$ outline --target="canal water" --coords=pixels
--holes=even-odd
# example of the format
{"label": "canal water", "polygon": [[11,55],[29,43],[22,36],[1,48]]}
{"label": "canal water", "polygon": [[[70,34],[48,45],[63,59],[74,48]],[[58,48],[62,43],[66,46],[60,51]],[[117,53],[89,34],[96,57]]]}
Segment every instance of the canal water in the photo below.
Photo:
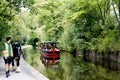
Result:
{"label": "canal water", "polygon": [[36,49],[33,49],[30,45],[30,47],[24,50],[23,51],[23,58],[31,65],[40,72],[46,76],[51,80],[72,80],[70,79],[75,80],[120,80],[120,72],[118,72],[110,71],[99,66],[95,66],[94,64],[85,63],[84,61],[80,61],[80,59],[72,59],[74,58],[70,56],[69,53],[61,53],[62,56],[61,57],[60,68],[58,69],[46,69],[42,63],[41,64],[40,57],[40,50],[38,46]]}

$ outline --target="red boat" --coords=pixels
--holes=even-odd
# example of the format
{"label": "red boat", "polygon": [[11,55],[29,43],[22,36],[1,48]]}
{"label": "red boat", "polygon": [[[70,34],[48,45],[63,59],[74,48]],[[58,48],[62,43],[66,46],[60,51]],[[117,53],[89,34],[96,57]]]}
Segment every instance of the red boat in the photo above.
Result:
{"label": "red boat", "polygon": [[49,66],[47,65],[55,65],[59,63],[60,57],[60,50],[58,48],[58,42],[46,41],[48,42],[44,42],[40,44],[40,48],[41,50],[40,55],[41,53],[41,58],[40,58],[43,64],[47,67]]}

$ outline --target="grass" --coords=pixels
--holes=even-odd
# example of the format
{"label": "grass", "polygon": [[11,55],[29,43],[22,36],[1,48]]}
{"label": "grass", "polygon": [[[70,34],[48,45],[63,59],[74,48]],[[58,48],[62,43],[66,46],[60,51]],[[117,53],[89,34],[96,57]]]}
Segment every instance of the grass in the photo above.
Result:
{"label": "grass", "polygon": [[30,46],[26,49],[28,50],[24,50],[24,52],[23,56],[25,60],[37,70],[40,72],[44,74],[45,70],[44,72],[45,69],[43,65],[40,60],[40,52],[38,48],[37,49],[37,50],[32,49],[32,47]]}

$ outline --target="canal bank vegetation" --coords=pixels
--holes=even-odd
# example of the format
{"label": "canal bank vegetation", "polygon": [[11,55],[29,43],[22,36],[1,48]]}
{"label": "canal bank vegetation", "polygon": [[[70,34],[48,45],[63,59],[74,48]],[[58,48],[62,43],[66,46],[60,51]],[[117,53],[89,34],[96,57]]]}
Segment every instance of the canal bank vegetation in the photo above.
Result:
{"label": "canal bank vegetation", "polygon": [[[93,51],[97,51],[98,53],[112,51],[119,51],[120,49],[120,30],[119,12],[120,6],[118,5],[119,1],[120,0],[23,0],[23,4],[21,1],[17,0],[19,2],[15,2],[11,0],[2,0],[0,10],[0,22],[0,36],[1,34],[0,43],[1,44],[5,41],[5,37],[7,36],[11,36],[14,41],[17,37],[20,40],[21,44],[30,44],[34,46],[39,46],[40,42],[47,41],[59,41],[61,50],[66,52],[68,53],[65,53],[61,52],[60,67],[61,68],[56,70],[52,69],[47,69],[46,73],[47,77],[51,79],[52,80],[80,80],[78,79],[85,80],[119,80],[118,73],[114,72],[104,69],[99,66],[100,65],[96,66],[94,64],[86,62],[80,57],[75,57],[75,53],[78,52],[88,51],[92,52]],[[37,52],[28,51],[29,54],[27,55],[28,62],[35,67],[37,67],[39,62],[37,56],[38,58],[39,53],[39,49],[35,48]],[[19,9],[21,8],[26,9],[24,12]],[[35,55],[32,55],[29,53],[33,53]],[[21,3],[23,7],[20,7]],[[10,6],[7,4],[11,3]],[[8,7],[9,8],[4,8],[4,7]]]}
{"label": "canal bank vegetation", "polygon": [[39,47],[36,47],[36,49],[33,48],[32,45],[27,45],[27,48],[23,49],[23,52],[22,57],[32,66],[37,70],[43,74],[45,73],[45,68],[43,64],[41,63],[40,58],[40,51]]}

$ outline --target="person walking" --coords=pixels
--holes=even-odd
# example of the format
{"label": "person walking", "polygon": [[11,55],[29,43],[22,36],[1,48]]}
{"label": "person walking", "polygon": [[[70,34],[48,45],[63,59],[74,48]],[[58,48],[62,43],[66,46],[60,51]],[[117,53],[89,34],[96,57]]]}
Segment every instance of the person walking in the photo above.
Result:
{"label": "person walking", "polygon": [[[20,57],[22,52],[20,43],[19,43],[17,39],[12,45],[13,49],[13,56],[12,63],[13,71],[16,71],[17,73],[20,72],[20,66],[19,68],[20,64]],[[15,65],[16,62],[16,67]]]}
{"label": "person walking", "polygon": [[3,58],[5,63],[6,77],[9,77],[10,75],[10,63],[12,62],[13,52],[11,42],[11,37],[7,37],[6,40],[8,42],[4,43],[3,49],[2,53],[3,51]]}

